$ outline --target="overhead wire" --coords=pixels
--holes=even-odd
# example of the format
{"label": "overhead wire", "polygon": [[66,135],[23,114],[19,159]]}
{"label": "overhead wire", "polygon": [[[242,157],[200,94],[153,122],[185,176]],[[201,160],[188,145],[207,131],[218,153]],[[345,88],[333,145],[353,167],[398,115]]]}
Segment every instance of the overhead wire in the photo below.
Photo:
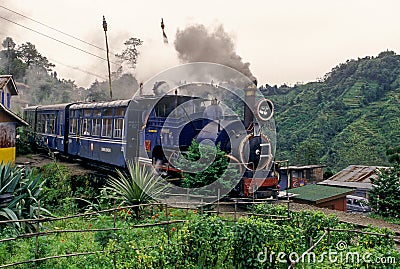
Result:
{"label": "overhead wire", "polygon": [[[106,80],[107,78],[98,74],[88,71],[78,67],[65,64],[58,61],[54,59],[47,57],[50,61],[55,63],[59,65],[60,65],[73,69],[87,74],[92,76]],[[0,32],[0,35],[4,35],[5,36],[9,34],[9,33],[4,32]]]}
{"label": "overhead wire", "polygon": [[29,17],[16,11],[15,11],[3,6],[4,5],[0,5],[0,8],[2,8],[15,14],[39,24],[55,31],[62,34],[72,38],[86,44],[103,51],[107,51],[105,49],[100,47],[96,45],[81,39],[65,32],[57,29],[49,25],[43,23],[39,21]]}
{"label": "overhead wire", "polygon": [[[81,42],[103,51],[107,51],[105,49],[67,33],[50,26],[39,21],[31,18],[27,16],[16,11],[10,9],[0,4],[0,8],[2,8],[13,13],[46,27],[64,35],[65,35]],[[106,61],[106,59],[93,53],[87,51],[63,41],[50,36],[11,20],[4,17],[0,15],[0,18],[24,28],[46,37],[63,44],[95,57]],[[56,63],[64,66],[87,74],[98,78],[105,79],[105,77],[80,68],[75,66],[68,65],[55,60],[49,58],[49,60]],[[115,62],[111,61],[109,62],[119,65]]]}
{"label": "overhead wire", "polygon": [[49,58],[49,60],[63,66],[79,71],[95,77],[100,78],[106,80],[108,79],[104,76],[99,75],[86,70],[82,69],[78,67],[65,64],[53,59]]}
{"label": "overhead wire", "polygon": [[[70,44],[55,38],[28,27],[16,22],[15,22],[0,15],[0,18],[14,24],[41,35],[58,42],[62,44],[70,47],[85,53],[100,59],[106,61],[107,61],[107,59],[103,57],[97,55]],[[118,63],[111,61],[109,62],[118,65]]]}

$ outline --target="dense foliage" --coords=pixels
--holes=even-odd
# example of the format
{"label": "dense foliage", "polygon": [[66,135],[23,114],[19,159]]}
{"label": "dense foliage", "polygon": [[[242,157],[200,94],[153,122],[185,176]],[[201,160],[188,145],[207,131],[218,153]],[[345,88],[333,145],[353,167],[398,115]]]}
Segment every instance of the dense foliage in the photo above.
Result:
{"label": "dense foliage", "polygon": [[183,172],[182,187],[189,188],[198,188],[206,186],[215,182],[215,189],[218,185],[222,192],[229,190],[229,181],[237,177],[239,171],[229,166],[229,159],[224,151],[221,150],[219,144],[217,146],[204,143],[200,143],[195,140],[193,140],[185,155],[182,155],[177,161],[177,165]]}
{"label": "dense foliage", "polygon": [[[200,214],[197,210],[166,209],[162,206],[156,205],[145,207],[140,211],[131,206],[102,211],[115,205],[105,192],[97,193],[90,183],[90,179],[72,177],[65,167],[54,162],[30,173],[24,173],[21,169],[6,167],[0,171],[2,178],[0,186],[1,193],[9,193],[13,190],[14,196],[18,203],[11,202],[7,207],[14,210],[19,218],[34,218],[37,211],[37,202],[51,206],[53,215],[69,216],[68,218],[44,222],[39,226],[32,223],[30,229],[26,227],[1,226],[0,233],[0,247],[0,265],[53,256],[90,252],[81,256],[43,260],[36,264],[36,268],[230,268],[286,268],[324,234],[326,228],[345,229],[355,229],[351,225],[340,223],[336,217],[330,216],[326,217],[323,213],[310,211],[288,212],[286,205],[257,204],[252,210],[259,217],[245,217],[237,219],[227,216],[216,216]],[[313,251],[314,259],[299,260],[295,268],[399,268],[400,254],[396,249],[390,231],[370,227],[366,231],[385,235],[361,234],[332,231],[329,237],[325,237]],[[140,173],[145,171],[131,166],[130,176],[120,174],[124,179],[124,184],[120,185],[121,180],[114,177],[115,182],[123,189],[128,177],[146,177]],[[37,232],[41,233],[39,238],[25,234],[15,240],[7,240],[23,232]],[[19,265],[19,268],[32,268],[33,262]],[[90,214],[71,216],[84,210]],[[77,203],[81,200],[88,201],[84,205]],[[139,201],[133,200],[128,204],[134,204]],[[351,259],[346,258],[350,252]],[[122,192],[121,197],[126,198]]]}
{"label": "dense foliage", "polygon": [[370,192],[369,199],[370,205],[374,210],[377,214],[386,217],[391,217],[398,218],[400,214],[400,163],[396,163],[393,167],[386,169],[381,169],[379,173],[379,177],[376,179],[371,179],[374,187]]}
{"label": "dense foliage", "polygon": [[276,110],[276,121],[278,137],[277,142],[277,159],[289,159],[291,163],[300,165],[318,163],[325,164],[337,171],[351,164],[370,165],[388,165],[387,148],[400,146],[400,123],[399,119],[400,111],[400,56],[391,51],[381,52],[377,57],[367,57],[354,60],[349,60],[335,67],[320,81],[289,87],[285,85],[280,87],[265,85],[260,88],[264,95],[274,102]]}
{"label": "dense foliage", "polygon": [[[303,211],[298,213],[292,212],[291,220],[275,220],[258,217],[240,218],[236,223],[229,218],[201,215],[194,211],[171,210],[167,212],[149,208],[142,216],[141,220],[133,218],[129,209],[121,209],[116,213],[115,222],[116,231],[102,231],[97,229],[114,227],[114,215],[104,215],[94,218],[79,218],[54,222],[46,226],[46,230],[67,231],[76,230],[80,232],[53,233],[40,237],[38,253],[40,258],[71,253],[95,252],[89,255],[65,258],[52,259],[38,263],[36,268],[112,268],[115,264],[115,268],[274,268],[288,268],[290,262],[303,254],[310,247],[310,241],[316,242],[322,235],[326,227],[352,229],[349,225],[339,224],[336,218],[326,216],[320,212]],[[331,236],[323,239],[313,251],[315,258],[308,256],[294,268],[398,268],[400,253],[396,250],[393,240],[387,237],[368,234],[357,234],[345,232],[331,232]],[[0,243],[0,264],[32,259],[35,257],[35,238]],[[257,213],[287,215],[285,208],[265,205],[261,205],[256,208]],[[171,223],[165,226],[131,227],[139,224],[155,225],[163,222],[167,219],[172,220],[187,219],[185,223]],[[368,228],[366,231],[388,235],[392,234],[385,229]],[[1,238],[12,236],[12,231],[6,230],[1,234]],[[32,263],[21,268],[32,267]],[[347,253],[351,254],[350,260]],[[358,253],[358,257],[353,253]]]}

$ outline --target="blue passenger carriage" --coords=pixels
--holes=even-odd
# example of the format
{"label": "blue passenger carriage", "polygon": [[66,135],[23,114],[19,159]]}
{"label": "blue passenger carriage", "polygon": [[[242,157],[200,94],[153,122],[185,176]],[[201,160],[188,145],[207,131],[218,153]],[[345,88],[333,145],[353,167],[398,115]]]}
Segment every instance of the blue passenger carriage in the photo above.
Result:
{"label": "blue passenger carriage", "polygon": [[126,139],[124,135],[125,127],[125,116],[130,100],[120,100],[120,101],[74,104],[69,108],[69,139],[68,154],[74,156],[86,159],[103,162],[112,165],[121,166],[125,166],[124,152],[124,147],[126,143]]}
{"label": "blue passenger carriage", "polygon": [[68,142],[68,133],[66,129],[68,125],[68,111],[70,104],[56,104],[58,105],[36,106],[28,107],[24,109],[24,116],[30,125],[33,132],[38,134],[46,145],[52,150],[54,150],[62,152],[66,151]]}

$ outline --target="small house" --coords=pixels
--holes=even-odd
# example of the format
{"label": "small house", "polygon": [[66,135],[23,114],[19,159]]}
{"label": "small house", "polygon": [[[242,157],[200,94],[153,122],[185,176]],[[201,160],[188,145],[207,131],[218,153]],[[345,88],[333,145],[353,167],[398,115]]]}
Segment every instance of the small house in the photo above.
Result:
{"label": "small house", "polygon": [[323,169],[326,165],[307,165],[305,166],[284,166],[280,167],[280,172],[281,180],[279,185],[281,190],[294,188],[301,187],[307,184],[314,184],[323,181]]}
{"label": "small house", "polygon": [[0,163],[15,162],[16,154],[16,130],[17,126],[29,125],[23,119],[10,110],[11,102],[11,96],[18,94],[17,89],[11,75],[1,75],[0,78],[0,120]]}
{"label": "small house", "polygon": [[347,206],[346,196],[354,193],[354,189],[348,188],[335,187],[317,184],[311,184],[305,186],[289,190],[288,189],[288,194],[293,198],[291,199],[295,202],[312,205],[317,207],[326,208],[342,211],[346,212]]}
{"label": "small house", "polygon": [[15,95],[19,95],[14,81],[11,75],[0,75],[0,98],[1,104],[7,108],[10,108],[11,104],[11,96]]}

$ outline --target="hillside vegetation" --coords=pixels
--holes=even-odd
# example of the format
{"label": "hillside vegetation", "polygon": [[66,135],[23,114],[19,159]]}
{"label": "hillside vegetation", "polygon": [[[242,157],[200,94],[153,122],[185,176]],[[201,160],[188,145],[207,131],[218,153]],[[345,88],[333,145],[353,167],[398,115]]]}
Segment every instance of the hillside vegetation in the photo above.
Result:
{"label": "hillside vegetation", "polygon": [[267,85],[260,87],[263,94],[275,103],[276,111],[275,117],[277,129],[277,159],[289,159],[291,164],[303,165],[308,164],[324,164],[337,171],[351,164],[368,165],[389,165],[388,158],[386,153],[388,148],[392,148],[400,145],[400,56],[391,51],[381,52],[377,57],[367,57],[354,60],[348,60],[332,69],[321,82],[315,82],[289,87],[284,85],[280,87]]}

